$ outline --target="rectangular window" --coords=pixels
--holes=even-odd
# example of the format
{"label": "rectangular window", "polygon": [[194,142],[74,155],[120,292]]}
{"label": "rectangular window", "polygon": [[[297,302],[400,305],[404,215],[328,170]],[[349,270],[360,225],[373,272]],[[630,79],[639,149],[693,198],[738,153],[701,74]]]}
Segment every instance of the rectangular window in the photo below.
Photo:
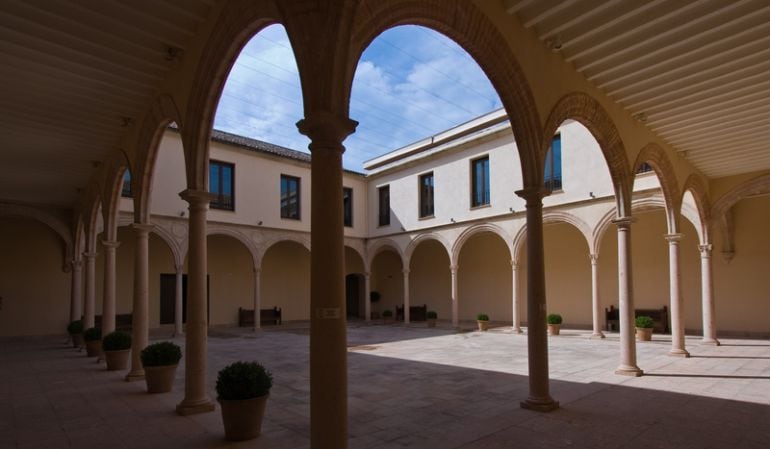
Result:
{"label": "rectangular window", "polygon": [[476,207],[490,204],[490,198],[489,159],[488,156],[471,161],[472,180],[471,195],[471,206]]}
{"label": "rectangular window", "polygon": [[389,190],[389,186],[383,186],[378,189],[379,207],[378,222],[379,226],[388,226],[390,223],[390,209]]}
{"label": "rectangular window", "polygon": [[352,205],[353,199],[353,189],[349,188],[343,187],[343,220],[344,226],[348,227],[352,227],[353,225]]}
{"label": "rectangular window", "polygon": [[434,216],[434,176],[432,172],[419,176],[419,213],[421,218]]}
{"label": "rectangular window", "polygon": [[300,220],[300,178],[287,175],[281,175],[280,179],[281,197],[280,202],[281,214],[281,218]]}
{"label": "rectangular window", "polygon": [[132,198],[133,196],[131,181],[132,180],[130,170],[126,169],[123,176],[122,185],[121,196],[129,198]]}
{"label": "rectangular window", "polygon": [[561,138],[560,134],[556,134],[553,139],[551,147],[547,152],[545,163],[544,185],[549,191],[562,190],[562,175],[561,152]]}
{"label": "rectangular window", "polygon": [[234,210],[234,164],[218,161],[211,160],[209,178],[210,193],[217,195],[210,204],[211,209]]}

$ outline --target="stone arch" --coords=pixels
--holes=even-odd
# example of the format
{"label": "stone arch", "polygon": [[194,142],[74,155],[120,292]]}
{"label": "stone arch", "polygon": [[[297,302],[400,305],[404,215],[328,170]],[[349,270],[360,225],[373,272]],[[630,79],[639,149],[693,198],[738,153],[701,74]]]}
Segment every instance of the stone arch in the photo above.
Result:
{"label": "stone arch", "polygon": [[122,180],[125,172],[128,168],[126,164],[112,164],[105,177],[105,181],[103,189],[105,201],[103,205],[102,211],[104,226],[104,231],[105,239],[112,241],[117,239],[118,218],[122,185]]}
{"label": "stone arch", "polygon": [[279,243],[286,241],[294,242],[304,247],[309,253],[311,250],[309,239],[298,235],[289,234],[275,237],[267,241],[262,245],[255,249],[254,257],[255,267],[260,267],[263,259],[269,249]]}
{"label": "stone arch", "polygon": [[432,233],[421,234],[410,241],[404,253],[405,266],[408,267],[411,262],[412,255],[419,244],[425,241],[432,240],[437,241],[446,251],[447,256],[451,259],[451,246],[447,240],[442,235],[431,232]]}
{"label": "stone arch", "polygon": [[744,182],[734,187],[719,198],[714,203],[709,214],[709,224],[718,228],[722,236],[722,252],[724,257],[729,261],[735,253],[734,236],[734,225],[732,215],[730,212],[733,206],[742,199],[748,196],[770,192],[770,174],[764,174]]}
{"label": "stone arch", "polygon": [[456,239],[451,251],[451,255],[450,259],[451,265],[457,265],[458,263],[460,253],[464,244],[472,237],[477,234],[485,232],[490,232],[499,236],[505,243],[511,255],[511,260],[513,260],[513,255],[512,240],[506,231],[496,224],[486,223],[474,225],[464,230]]}
{"label": "stone arch", "polygon": [[694,201],[699,222],[696,226],[700,233],[700,238],[701,244],[707,244],[711,242],[709,231],[709,225],[710,201],[707,187],[707,183],[701,175],[694,173],[689,175],[684,184],[682,190],[682,198],[680,201],[684,216],[684,195],[689,191]]}
{"label": "stone arch", "polygon": [[75,248],[74,232],[62,217],[57,216],[50,212],[34,207],[17,204],[0,203],[0,217],[31,219],[40,222],[48,227],[62,239],[62,256],[63,258],[62,263],[63,271],[69,271],[69,262],[73,259]]}
{"label": "stone arch", "polygon": [[91,192],[90,199],[84,212],[85,214],[84,226],[85,234],[85,245],[87,251],[96,251],[96,246],[98,231],[98,223],[99,213],[102,208],[101,194],[94,187]]}
{"label": "stone arch", "polygon": [[426,27],[443,34],[454,41],[474,59],[493,85],[508,115],[520,155],[524,186],[539,186],[537,149],[540,141],[541,129],[539,116],[532,91],[519,63],[507,43],[489,20],[473,3],[462,0],[409,0],[397,2],[385,2],[374,0],[365,0],[360,2],[355,11],[348,65],[345,75],[345,98],[349,100],[354,76],[358,62],[363,52],[376,37],[388,29],[401,25],[417,25]]}
{"label": "stone arch", "polygon": [[237,230],[226,227],[218,227],[208,226],[206,234],[207,236],[216,235],[221,235],[230,237],[240,242],[245,246],[252,258],[254,268],[260,267],[261,258],[258,250],[252,239]]}
{"label": "stone arch", "polygon": [[575,92],[564,95],[554,106],[546,119],[541,140],[538,144],[537,167],[538,187],[542,186],[543,169],[547,152],[550,147],[553,136],[564,121],[571,119],[578,121],[589,130],[598,143],[606,161],[613,184],[616,201],[616,208],[620,217],[627,216],[630,212],[632,181],[626,150],[616,126],[607,112],[592,96],[582,92]]}
{"label": "stone arch", "polygon": [[162,226],[154,225],[152,231],[155,234],[164,241],[170,250],[173,256],[175,265],[179,266],[184,264],[184,260],[186,256],[186,251],[178,245],[172,233]]}
{"label": "stone arch", "polygon": [[653,169],[658,177],[665,202],[665,206],[668,228],[668,232],[672,234],[679,232],[679,213],[681,206],[681,195],[678,190],[678,184],[673,166],[665,152],[658,144],[650,143],[642,148],[637,157],[634,163],[632,173],[636,174],[643,163],[648,163]]}
{"label": "stone arch", "polygon": [[367,249],[366,270],[370,272],[372,263],[377,255],[384,250],[391,249],[398,255],[402,263],[402,266],[406,266],[404,253],[399,245],[394,240],[387,238],[377,239],[370,244]]}
{"label": "stone arch", "polygon": [[[588,251],[591,252],[594,246],[593,235],[590,226],[582,219],[567,211],[551,210],[543,212],[543,224],[562,223],[566,223],[571,225],[578,230],[585,239]],[[512,260],[515,262],[519,260],[519,253],[526,240],[526,223],[524,223],[515,236],[513,242],[512,252],[513,256]]]}

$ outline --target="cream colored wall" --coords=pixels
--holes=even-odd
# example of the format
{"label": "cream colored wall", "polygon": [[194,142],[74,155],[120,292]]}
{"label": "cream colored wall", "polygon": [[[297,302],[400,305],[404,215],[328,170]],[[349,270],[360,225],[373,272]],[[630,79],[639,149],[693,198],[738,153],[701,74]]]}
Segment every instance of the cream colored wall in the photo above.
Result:
{"label": "cream colored wall", "polygon": [[446,250],[443,245],[434,240],[428,240],[419,244],[411,256],[409,284],[410,288],[410,304],[416,306],[426,304],[428,309],[437,312],[439,319],[451,320],[451,283],[450,260]]}
{"label": "cream colored wall", "polygon": [[310,255],[306,248],[294,242],[283,241],[276,244],[269,249],[262,260],[261,285],[261,308],[267,308],[278,307],[282,308],[282,318],[286,321],[310,319]]}
{"label": "cream colored wall", "polygon": [[383,250],[375,256],[372,262],[371,271],[371,291],[377,291],[382,295],[378,302],[372,304],[372,310],[381,314],[385,310],[391,310],[395,314],[395,307],[403,305],[403,280],[402,263],[399,255],[392,251],[388,250]]}
{"label": "cream colored wall", "polygon": [[511,254],[503,241],[498,236],[491,233],[482,233],[472,237],[463,245],[458,262],[458,287],[459,319],[464,320],[475,320],[477,314],[484,313],[489,315],[491,321],[510,321],[512,316],[512,279]]}
{"label": "cream colored wall", "polygon": [[254,276],[253,263],[250,253],[242,243],[230,237],[219,235],[209,235],[207,239],[208,243],[209,304],[209,321],[211,325],[219,325],[223,324],[236,325],[238,320],[238,307],[253,309]]}
{"label": "cream colored wall", "polygon": [[31,220],[0,218],[0,244],[2,255],[0,259],[0,295],[2,302],[0,309],[0,337],[30,335],[65,334],[69,318],[71,274],[62,271],[62,254],[63,248],[61,238],[44,224]]}

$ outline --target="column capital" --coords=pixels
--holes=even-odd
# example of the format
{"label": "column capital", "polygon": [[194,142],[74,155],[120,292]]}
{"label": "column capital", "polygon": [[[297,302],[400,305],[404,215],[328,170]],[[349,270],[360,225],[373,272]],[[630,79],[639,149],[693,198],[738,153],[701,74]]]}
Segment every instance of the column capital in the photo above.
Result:
{"label": "column capital", "polygon": [[598,254],[589,254],[590,261],[592,265],[596,265],[598,264],[599,256]]}
{"label": "column capital", "polygon": [[450,267],[450,271],[454,273],[456,273],[459,268],[459,265],[457,264],[451,264]]}
{"label": "column capital", "polygon": [[514,271],[518,269],[518,262],[516,260],[512,260],[510,261],[511,265],[513,271],[514,269]]}
{"label": "column capital", "polygon": [[351,134],[355,132],[358,122],[347,117],[341,116],[328,111],[318,111],[310,114],[296,123],[296,125],[300,133],[310,138],[311,141],[310,148],[312,152],[314,146],[324,148],[332,148],[341,147],[341,143]]}
{"label": "column capital", "polygon": [[261,266],[254,266],[253,268],[253,272],[256,274],[261,274]]}
{"label": "column capital", "polygon": [[636,220],[632,217],[620,217],[612,220],[610,221],[614,224],[620,229],[624,230],[629,229],[631,225]]}
{"label": "column capital", "polygon": [[189,203],[190,210],[199,209],[207,209],[210,202],[218,197],[210,192],[199,190],[187,189],[179,193],[179,196],[185,201]]}
{"label": "column capital", "polygon": [[82,260],[80,259],[72,259],[70,262],[71,265],[73,270],[77,270],[82,268]]}
{"label": "column capital", "polygon": [[90,261],[94,259],[98,256],[98,253],[94,251],[95,252],[85,252],[84,251],[83,256]]}
{"label": "column capital", "polygon": [[678,243],[683,238],[683,234],[679,233],[675,233],[671,234],[665,234],[664,236],[665,240],[669,242],[670,243]]}
{"label": "column capital", "polygon": [[151,232],[155,230],[155,225],[147,223],[132,223],[131,226],[137,233],[138,235],[142,236],[146,236]]}
{"label": "column capital", "polygon": [[371,273],[369,272],[364,272],[363,275],[367,279],[371,277]]}
{"label": "column capital", "polygon": [[175,265],[175,266],[176,273],[180,273],[179,274],[183,273],[184,269],[184,265],[182,264],[178,265]]}
{"label": "column capital", "polygon": [[532,204],[542,205],[542,199],[549,194],[549,191],[543,187],[526,187],[520,190],[516,191],[515,190],[515,194],[525,200],[528,207]]}
{"label": "column capital", "polygon": [[121,242],[118,241],[102,240],[102,244],[106,251],[107,250],[113,250],[119,247],[121,243]]}
{"label": "column capital", "polygon": [[698,248],[703,258],[704,257],[710,257],[713,246],[712,244],[705,244],[703,245],[699,245]]}
{"label": "column capital", "polygon": [[402,272],[404,276],[408,276],[410,272],[410,269],[406,268],[404,268],[403,270],[402,268]]}

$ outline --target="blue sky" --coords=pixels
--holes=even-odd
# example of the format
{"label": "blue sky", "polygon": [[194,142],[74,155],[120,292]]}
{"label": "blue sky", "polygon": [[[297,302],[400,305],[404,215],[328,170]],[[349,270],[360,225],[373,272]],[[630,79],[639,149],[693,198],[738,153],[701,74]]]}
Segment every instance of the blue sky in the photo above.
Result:
{"label": "blue sky", "polygon": [[[387,31],[374,40],[362,55],[353,83],[350,112],[351,118],[359,122],[357,131],[345,141],[346,150],[343,160],[344,167],[361,172],[363,162],[501,107],[500,100],[486,77],[469,55],[452,41],[440,34],[418,26],[402,26]],[[214,128],[307,152],[308,139],[297,131],[295,123],[303,117],[301,93],[295,60],[283,27],[275,25],[262,31],[248,43],[236,62],[227,81],[216,115]]]}

